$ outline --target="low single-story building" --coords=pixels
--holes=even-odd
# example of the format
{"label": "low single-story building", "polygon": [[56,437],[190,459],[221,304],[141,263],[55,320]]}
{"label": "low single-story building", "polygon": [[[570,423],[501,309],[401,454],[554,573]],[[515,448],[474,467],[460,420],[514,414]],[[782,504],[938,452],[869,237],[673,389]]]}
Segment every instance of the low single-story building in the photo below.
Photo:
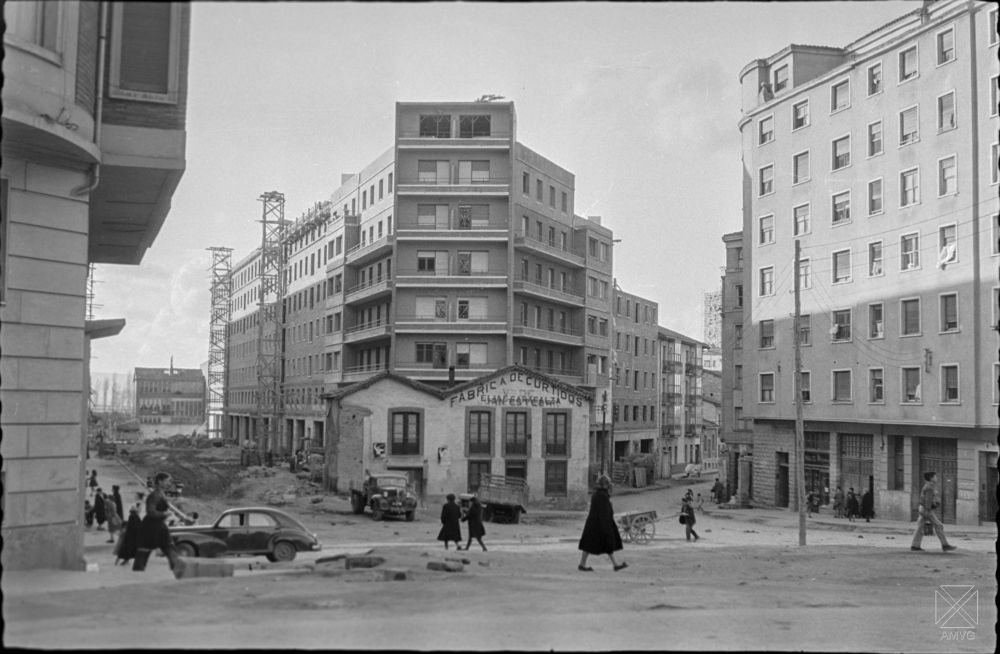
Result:
{"label": "low single-story building", "polygon": [[407,473],[418,495],[428,504],[442,502],[448,493],[476,492],[481,474],[488,473],[526,479],[529,490],[528,507],[584,509],[588,501],[588,470],[590,459],[589,424],[593,392],[515,365],[448,388],[437,388],[387,371],[361,382],[324,396],[327,409],[325,444],[325,476],[329,488],[346,493],[352,481],[360,481],[366,472],[398,471]]}

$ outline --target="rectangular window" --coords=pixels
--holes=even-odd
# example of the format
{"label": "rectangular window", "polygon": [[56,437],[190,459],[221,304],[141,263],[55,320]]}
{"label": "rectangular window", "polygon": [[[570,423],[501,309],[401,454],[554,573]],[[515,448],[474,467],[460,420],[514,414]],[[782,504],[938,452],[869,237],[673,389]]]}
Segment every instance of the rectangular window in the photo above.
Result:
{"label": "rectangular window", "polygon": [[735,324],[734,327],[734,348],[738,349],[742,349],[743,343],[743,326],[740,324]]}
{"label": "rectangular window", "polygon": [[9,219],[8,214],[8,179],[0,179],[0,307],[6,302],[7,298],[8,264],[8,223]]}
{"label": "rectangular window", "polygon": [[759,324],[760,336],[760,347],[762,349],[775,347],[774,334],[774,320],[761,320]]}
{"label": "rectangular window", "polygon": [[759,179],[758,192],[759,196],[768,195],[774,191],[773,184],[774,172],[773,165],[768,165],[759,169]]}
{"label": "rectangular window", "polygon": [[767,215],[759,218],[759,245],[774,243],[774,215]]}
{"label": "rectangular window", "polygon": [[851,309],[833,310],[832,317],[833,324],[831,331],[832,341],[836,342],[841,341],[851,341]]}
{"label": "rectangular window", "polygon": [[938,266],[943,269],[946,264],[958,262],[957,249],[957,226],[954,224],[939,226],[939,245]]}
{"label": "rectangular window", "polygon": [[950,28],[941,32],[937,33],[936,37],[937,53],[937,64],[942,65],[955,60],[955,41],[954,28]]}
{"label": "rectangular window", "polygon": [[759,401],[762,403],[774,403],[774,373],[759,373],[759,379],[760,397]]}
{"label": "rectangular window", "polygon": [[527,443],[529,436],[529,430],[528,413],[521,411],[508,411],[504,417],[504,456],[519,456],[523,457],[528,455],[528,450]]}
{"label": "rectangular window", "polygon": [[451,114],[436,115],[420,115],[419,122],[419,137],[442,138],[451,138]]}
{"label": "rectangular window", "polygon": [[837,170],[846,167],[850,165],[850,136],[848,135],[834,140],[832,143],[832,170]]}
{"label": "rectangular window", "polygon": [[1000,144],[994,143],[991,147],[991,184],[997,184],[1000,179]]}
{"label": "rectangular window", "polygon": [[799,344],[803,346],[807,346],[811,345],[811,316],[807,314],[799,316],[799,329],[798,331]]}
{"label": "rectangular window", "polygon": [[900,270],[904,271],[917,269],[920,265],[919,254],[919,234],[910,234],[901,236],[900,241]]}
{"label": "rectangular window", "polygon": [[882,90],[882,67],[881,62],[868,66],[867,73],[867,87],[868,95],[871,96],[880,93]]}
{"label": "rectangular window", "polygon": [[884,338],[884,312],[882,303],[874,303],[868,305],[869,329],[869,338]]}
{"label": "rectangular window", "polygon": [[8,3],[5,7],[5,17],[7,21],[7,37],[54,52],[60,52],[59,42],[60,3],[39,2],[41,3]]}
{"label": "rectangular window", "polygon": [[555,187],[550,185],[549,188],[549,204],[551,208],[555,208],[556,204],[556,191]]}
{"label": "rectangular window", "polygon": [[884,274],[883,263],[883,249],[881,241],[868,243],[868,273],[870,277],[879,276]]}
{"label": "rectangular window", "polygon": [[390,444],[390,455],[419,455],[421,451],[421,431],[422,413],[403,411],[391,411],[392,434]]}
{"label": "rectangular window", "polygon": [[734,390],[742,390],[742,376],[743,366],[738,364],[734,366]]}
{"label": "rectangular window", "polygon": [[949,293],[940,295],[940,306],[939,310],[940,316],[940,331],[945,332],[953,332],[958,331],[959,327],[958,318],[957,297],[957,293]]}
{"label": "rectangular window", "polygon": [[417,171],[417,182],[423,184],[448,184],[450,180],[449,173],[449,162],[445,160],[418,160]]}
{"label": "rectangular window", "polygon": [[877,121],[868,125],[868,156],[870,157],[882,154],[883,150],[883,130],[881,121]]}
{"label": "rectangular window", "polygon": [[489,137],[491,134],[491,115],[461,115],[459,118],[459,138]]}
{"label": "rectangular window", "polygon": [[900,207],[906,207],[920,202],[919,189],[919,169],[915,168],[900,173]]}
{"label": "rectangular window", "polygon": [[568,428],[568,412],[549,411],[544,413],[544,452],[545,456],[569,456]]}
{"label": "rectangular window", "polygon": [[809,125],[809,103],[807,99],[796,103],[792,107],[792,129],[795,130]]}
{"label": "rectangular window", "polygon": [[990,95],[989,116],[997,116],[1000,111],[1000,75],[996,75],[991,78],[990,83]]}
{"label": "rectangular window", "polygon": [[879,178],[868,183],[868,211],[869,215],[874,215],[882,213],[883,209],[883,180]]}
{"label": "rectangular window", "polygon": [[461,184],[478,184],[490,182],[490,162],[487,160],[469,160],[467,161],[459,161],[458,174],[458,182]]}
{"label": "rectangular window", "polygon": [[540,202],[543,200],[543,190],[544,186],[543,181],[539,179],[540,180],[536,180],[536,200]]}
{"label": "rectangular window", "polygon": [[561,211],[565,214],[568,210],[568,194],[564,190],[561,194]]}
{"label": "rectangular window", "polygon": [[1000,39],[1000,35],[997,28],[998,22],[998,10],[995,8],[988,12],[987,24],[988,32],[988,44],[991,46],[997,44]]}
{"label": "rectangular window", "polygon": [[832,253],[832,282],[836,284],[851,281],[851,252],[848,248],[844,250],[836,251]]}
{"label": "rectangular window", "polygon": [[567,495],[567,479],[568,463],[565,461],[545,461],[545,496],[563,497]]}
{"label": "rectangular window", "polygon": [[849,78],[836,84],[831,87],[831,113],[847,108],[850,104]]}
{"label": "rectangular window", "polygon": [[522,175],[522,192],[525,196],[530,194],[530,177],[529,173],[525,172]]}
{"label": "rectangular window", "polygon": [[939,172],[938,179],[939,184],[938,193],[939,197],[957,193],[957,174],[956,157],[954,155],[941,159],[938,163]]}
{"label": "rectangular window", "polygon": [[916,142],[919,138],[918,121],[918,107],[914,106],[904,110],[899,113],[899,145],[902,146]]}
{"label": "rectangular window", "polygon": [[774,75],[774,93],[776,94],[787,88],[789,83],[789,73],[787,65],[782,65],[775,70]]}
{"label": "rectangular window", "polygon": [[774,122],[773,115],[770,115],[761,119],[758,124],[759,134],[759,144],[765,144],[774,140]]}
{"label": "rectangular window", "polygon": [[921,390],[920,367],[903,367],[901,370],[901,377],[902,381],[901,386],[902,394],[901,401],[904,403],[919,403],[921,400]]}
{"label": "rectangular window", "polygon": [[832,401],[837,402],[852,402],[852,382],[850,370],[836,370],[832,372],[833,377],[832,390]]}
{"label": "rectangular window", "polygon": [[956,127],[956,117],[955,92],[953,91],[937,97],[937,128],[939,132],[949,130]]}
{"label": "rectangular window", "polygon": [[832,195],[832,224],[835,225],[847,223],[851,221],[850,206],[850,190]]}
{"label": "rectangular window", "polygon": [[772,267],[766,267],[759,270],[759,297],[768,296],[773,294],[774,268]]}
{"label": "rectangular window", "polygon": [[[136,2],[132,3],[118,3],[111,6],[113,11],[110,57],[108,95],[113,97],[172,104],[178,103],[179,91],[180,43],[180,5],[171,3]],[[56,3],[45,3],[47,7]]]}
{"label": "rectangular window", "polygon": [[793,208],[794,227],[793,231],[795,236],[806,234],[810,232],[810,204],[804,204]]}
{"label": "rectangular window", "polygon": [[799,260],[799,283],[801,289],[809,289],[811,284],[810,277],[811,266],[809,258],[805,258]]}
{"label": "rectangular window", "polygon": [[803,182],[808,181],[810,177],[809,152],[807,151],[793,156],[793,183],[796,184]]}
{"label": "rectangular window", "polygon": [[919,73],[918,64],[917,47],[915,43],[914,45],[900,52],[898,56],[899,82],[901,83],[917,77]]}
{"label": "rectangular window", "polygon": [[485,366],[487,362],[487,343],[456,343],[456,367],[461,369],[476,368]]}
{"label": "rectangular window", "polygon": [[920,302],[918,298],[901,300],[900,307],[900,332],[901,336],[919,335],[921,331],[920,322]]}
{"label": "rectangular window", "polygon": [[811,403],[811,373],[807,371],[802,371],[800,374],[800,392],[803,403]]}
{"label": "rectangular window", "polygon": [[951,364],[941,366],[941,403],[956,403],[960,401],[959,390],[959,370],[957,365]]}
{"label": "rectangular window", "polygon": [[735,286],[736,302],[736,308],[743,308],[743,285],[739,284]]}
{"label": "rectangular window", "polygon": [[468,452],[469,456],[489,456],[492,452],[492,411],[470,410],[468,414],[467,433]]}
{"label": "rectangular window", "polygon": [[443,368],[447,367],[447,347],[446,343],[418,343],[415,344],[415,356],[417,364],[430,364],[435,368]]}
{"label": "rectangular window", "polygon": [[479,489],[483,475],[491,473],[491,462],[488,460],[470,460],[468,463],[468,493],[477,493]]}
{"label": "rectangular window", "polygon": [[871,368],[869,371],[869,402],[874,403],[880,403],[884,402],[884,370],[881,368]]}

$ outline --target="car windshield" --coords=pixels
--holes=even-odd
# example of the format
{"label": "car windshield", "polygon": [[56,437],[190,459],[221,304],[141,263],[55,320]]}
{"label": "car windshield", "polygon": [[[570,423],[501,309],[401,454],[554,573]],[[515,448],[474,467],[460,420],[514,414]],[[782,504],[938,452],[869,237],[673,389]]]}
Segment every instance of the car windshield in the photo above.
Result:
{"label": "car windshield", "polygon": [[392,477],[381,477],[377,479],[378,486],[381,486],[405,488],[407,483],[406,478]]}

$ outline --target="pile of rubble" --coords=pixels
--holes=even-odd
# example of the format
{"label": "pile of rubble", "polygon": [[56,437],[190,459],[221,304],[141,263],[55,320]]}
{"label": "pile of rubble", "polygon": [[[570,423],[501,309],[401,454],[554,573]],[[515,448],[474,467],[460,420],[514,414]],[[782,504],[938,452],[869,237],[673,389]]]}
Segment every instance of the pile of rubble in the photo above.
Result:
{"label": "pile of rubble", "polygon": [[[323,495],[320,484],[311,481],[308,473],[300,473],[294,476],[285,469],[265,466],[251,466],[240,471],[237,476],[237,483],[248,489],[253,497],[253,489],[265,486],[256,493],[255,500],[271,506],[280,507],[295,503],[300,499],[306,498],[312,503],[318,503],[322,501]],[[268,480],[262,484],[256,483],[252,480]]]}

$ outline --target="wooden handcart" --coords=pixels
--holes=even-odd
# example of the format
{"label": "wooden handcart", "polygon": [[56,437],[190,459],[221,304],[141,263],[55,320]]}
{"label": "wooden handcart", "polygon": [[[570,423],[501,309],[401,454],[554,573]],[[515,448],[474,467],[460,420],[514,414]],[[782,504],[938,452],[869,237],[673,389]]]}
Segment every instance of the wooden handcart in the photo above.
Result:
{"label": "wooden handcart", "polygon": [[623,541],[630,543],[646,544],[652,540],[655,535],[655,523],[657,519],[656,511],[642,511],[638,512],[620,513],[613,515],[619,527]]}

